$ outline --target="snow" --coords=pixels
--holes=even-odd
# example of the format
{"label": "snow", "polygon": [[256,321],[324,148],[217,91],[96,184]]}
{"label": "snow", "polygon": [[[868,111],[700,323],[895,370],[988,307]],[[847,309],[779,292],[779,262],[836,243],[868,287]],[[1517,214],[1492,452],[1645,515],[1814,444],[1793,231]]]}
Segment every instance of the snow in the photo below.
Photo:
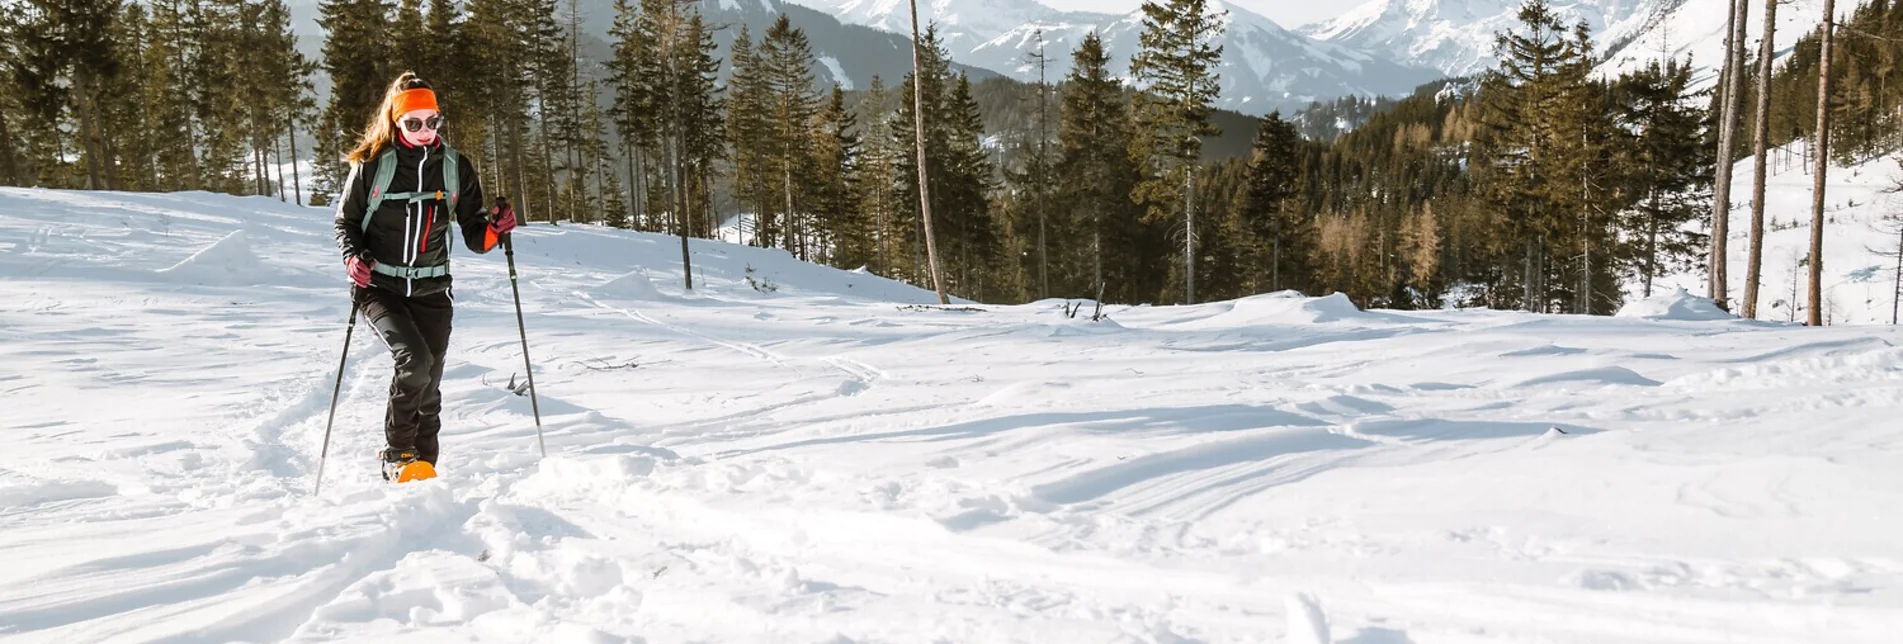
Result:
{"label": "snow", "polygon": [[1629,302],[1617,313],[1617,317],[1683,321],[1703,321],[1737,319],[1734,315],[1721,309],[1709,298],[1702,296],[1695,296],[1681,288],[1669,293]]}
{"label": "snow", "polygon": [[[322,495],[311,493],[348,313],[327,212],[262,198],[48,191],[0,188],[0,390],[10,394],[0,417],[0,637],[10,642],[222,641],[731,642],[1889,642],[1903,625],[1903,445],[1892,419],[1903,409],[1903,333],[1894,327],[1681,319],[1684,297],[1663,297],[1625,317],[1546,316],[1485,310],[1361,311],[1345,300],[1281,293],[1194,306],[1106,306],[1103,322],[1065,316],[1062,302],[936,307],[931,293],[869,275],[801,264],[782,252],[695,240],[693,293],[683,290],[679,239],[578,225],[520,228],[515,257],[549,458],[538,458],[531,400],[504,390],[524,365],[504,258],[455,250],[457,313],[445,375],[442,478],[396,488],[377,481],[373,461],[391,364],[383,346],[358,327],[346,362]],[[748,270],[779,288],[766,293],[747,285]]]}
{"label": "snow", "polygon": [[[1333,19],[1297,30],[1317,40],[1363,48],[1403,64],[1428,66],[1455,77],[1472,75],[1497,66],[1495,33],[1518,28],[1519,0],[1369,0]],[[1696,90],[1715,84],[1716,68],[1722,65],[1729,0],[1559,0],[1549,3],[1567,25],[1583,20],[1590,28],[1602,59],[1597,72],[1606,77],[1640,69],[1652,61],[1689,59],[1701,72],[1694,81]],[[1780,56],[1789,56],[1792,45],[1820,25],[1822,0],[1784,0],[1780,5],[1776,38]],[[1763,32],[1762,3],[1754,3],[1748,20],[1754,49]],[[1839,0],[1836,7],[1843,17],[1871,0]]]}
{"label": "snow", "polygon": [[831,56],[821,56],[815,59],[829,71],[831,78],[847,91],[851,91],[855,89],[853,81],[835,57]]}

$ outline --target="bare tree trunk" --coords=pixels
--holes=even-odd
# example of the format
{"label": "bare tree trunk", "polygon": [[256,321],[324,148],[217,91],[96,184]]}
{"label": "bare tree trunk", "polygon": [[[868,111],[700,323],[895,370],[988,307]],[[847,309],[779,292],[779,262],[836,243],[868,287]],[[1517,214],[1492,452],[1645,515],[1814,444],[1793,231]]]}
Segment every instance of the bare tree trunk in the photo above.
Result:
{"label": "bare tree trunk", "polygon": [[1526,245],[1523,264],[1523,295],[1524,299],[1523,306],[1527,312],[1538,312],[1535,305],[1536,299],[1534,295],[1535,287],[1535,239],[1530,236],[1525,241]]}
{"label": "bare tree trunk", "polygon": [[677,134],[669,137],[669,151],[670,187],[673,203],[671,207],[680,237],[683,263],[683,272],[686,289],[692,291],[693,285],[690,249],[687,230],[688,220],[683,207],[683,197],[680,185],[680,155]]}
{"label": "bare tree trunk", "polygon": [[1729,310],[1728,275],[1728,239],[1737,131],[1741,119],[1748,9],[1747,0],[1730,0],[1725,77],[1722,89],[1723,100],[1715,183],[1711,253],[1707,263],[1710,276],[1709,297],[1722,309]]}
{"label": "bare tree trunk", "polygon": [[917,16],[917,0],[910,0],[914,72],[914,124],[917,147],[917,165],[919,177],[919,189],[921,201],[922,231],[928,256],[930,274],[941,305],[949,304],[940,272],[932,226],[932,217],[930,208],[928,170],[926,163],[925,134],[925,125],[922,102],[921,53],[920,35]]}
{"label": "bare tree trunk", "polygon": [[1660,191],[1655,188],[1651,191],[1650,199],[1651,205],[1651,214],[1647,219],[1646,267],[1643,282],[1643,297],[1650,298],[1653,294],[1654,279],[1658,271],[1657,257],[1658,247],[1659,222],[1657,215],[1661,207],[1661,198]]}
{"label": "bare tree trunk", "polygon": [[1185,304],[1195,304],[1195,238],[1196,234],[1193,198],[1193,180],[1194,166],[1186,161],[1185,168],[1185,210],[1186,214],[1185,257],[1185,267],[1186,289]]}
{"label": "bare tree trunk", "polygon": [[1903,226],[1899,226],[1898,233],[1898,246],[1895,285],[1893,289],[1893,301],[1892,324],[1896,325],[1899,321],[1899,312],[1903,312]]}
{"label": "bare tree trunk", "polygon": [[1743,317],[1755,319],[1757,315],[1757,304],[1762,268],[1766,181],[1768,169],[1768,145],[1770,133],[1771,83],[1775,50],[1775,24],[1778,0],[1765,0],[1765,31],[1760,50],[1755,141],[1755,167],[1752,212],[1752,224],[1743,309]]}
{"label": "bare tree trunk", "polygon": [[787,250],[795,252],[795,256],[805,261],[803,244],[796,243],[798,228],[794,207],[790,170],[792,162],[791,153],[783,162],[784,213],[781,220],[784,227],[782,243]]}
{"label": "bare tree trunk", "polygon": [[274,134],[268,137],[271,152],[273,156],[273,161],[270,165],[270,169],[274,169],[276,173],[275,178],[272,184],[281,203],[289,201],[283,185],[283,150],[278,137]]}
{"label": "bare tree trunk", "polygon": [[294,203],[300,206],[304,205],[301,193],[301,178],[298,163],[298,155],[296,147],[296,137],[295,120],[288,121],[290,160],[293,177],[293,187]]}
{"label": "bare tree trunk", "polygon": [[539,117],[538,123],[541,139],[539,143],[543,165],[543,177],[547,192],[547,218],[550,223],[557,223],[558,195],[555,179],[555,170],[552,163],[551,147],[553,146],[549,128],[548,117],[546,112]]}
{"label": "bare tree trunk", "polygon": [[1830,125],[1829,100],[1832,86],[1831,63],[1833,44],[1835,0],[1825,0],[1822,27],[1816,138],[1818,147],[1815,156],[1812,223],[1810,245],[1809,293],[1810,310],[1807,323],[1811,326],[1822,326],[1822,297],[1823,235],[1825,223],[1826,181],[1829,167]]}
{"label": "bare tree trunk", "polygon": [[91,80],[88,74],[83,72],[77,75],[74,89],[77,93],[75,103],[79,109],[80,127],[79,137],[87,174],[87,189],[96,190],[104,188],[100,165],[101,161],[97,136],[97,119],[94,110],[95,106],[91,98]]}
{"label": "bare tree trunk", "polygon": [[628,175],[628,182],[629,198],[627,204],[628,226],[633,229],[637,229],[641,226],[637,209],[638,191],[638,180],[636,176],[636,166],[633,148],[624,137],[623,142],[624,159]]}
{"label": "bare tree trunk", "polygon": [[0,185],[19,185],[23,183],[20,179],[12,145],[12,139],[5,116],[4,110],[0,110]]}
{"label": "bare tree trunk", "polygon": [[[510,114],[507,118],[509,127],[512,183],[514,187],[515,199],[513,203],[519,204],[523,211],[517,218],[526,223],[532,219],[531,203],[526,194],[527,177],[522,158],[522,131],[525,119],[518,114]],[[516,104],[512,99],[510,110],[516,109]]]}
{"label": "bare tree trunk", "polygon": [[1092,229],[1092,256],[1093,260],[1092,277],[1099,294],[1099,301],[1101,301],[1105,286],[1103,271],[1103,250],[1102,239],[1103,215],[1100,211],[1093,214]]}

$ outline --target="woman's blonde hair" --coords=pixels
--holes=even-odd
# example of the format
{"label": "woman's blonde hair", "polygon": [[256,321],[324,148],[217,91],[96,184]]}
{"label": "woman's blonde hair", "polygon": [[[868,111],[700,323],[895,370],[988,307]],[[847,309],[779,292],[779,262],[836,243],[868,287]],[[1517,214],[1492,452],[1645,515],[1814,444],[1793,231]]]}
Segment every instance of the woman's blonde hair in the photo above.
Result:
{"label": "woman's blonde hair", "polygon": [[385,95],[364,129],[359,142],[344,158],[348,162],[362,164],[374,159],[385,148],[395,144],[397,133],[393,111],[398,96],[404,91],[414,89],[432,89],[429,83],[421,79],[414,72],[403,72],[388,88]]}

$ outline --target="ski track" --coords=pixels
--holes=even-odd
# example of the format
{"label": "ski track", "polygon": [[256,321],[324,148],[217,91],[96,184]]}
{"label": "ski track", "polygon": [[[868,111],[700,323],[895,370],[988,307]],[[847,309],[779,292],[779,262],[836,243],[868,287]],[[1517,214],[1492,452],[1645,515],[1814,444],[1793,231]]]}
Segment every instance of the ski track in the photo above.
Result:
{"label": "ski track", "polygon": [[[500,387],[523,366],[502,260],[458,256],[458,315],[446,372],[443,477],[397,488],[375,480],[389,357],[361,319],[346,364],[322,496],[311,496],[347,306],[333,283],[306,283],[332,264],[326,215],[258,200],[0,190],[0,233],[27,240],[0,263],[24,297],[0,298],[0,324],[18,326],[28,341],[0,346],[0,360],[37,368],[0,377],[0,388],[50,406],[14,408],[4,422],[26,449],[0,455],[0,616],[0,640],[32,642],[427,641],[810,642],[1265,642],[1329,632],[1334,642],[1884,642],[1903,627],[1903,552],[1894,547],[1899,436],[1879,421],[1903,410],[1903,337],[1896,330],[1531,316],[1502,312],[1361,313],[1332,300],[1268,296],[1200,307],[1120,307],[1101,325],[1063,317],[1054,301],[965,313],[893,307],[931,295],[803,265],[759,248],[702,245],[698,294],[631,281],[622,292],[594,292],[625,273],[616,259],[574,269],[574,257],[639,255],[663,272],[677,242],[580,226],[523,230],[516,255],[531,288],[522,292],[550,458],[538,460],[529,401]],[[152,277],[239,227],[291,248],[259,274],[288,286],[193,284]],[[783,287],[769,296],[745,286],[745,265]],[[111,404],[60,396],[64,391],[123,395]]]}

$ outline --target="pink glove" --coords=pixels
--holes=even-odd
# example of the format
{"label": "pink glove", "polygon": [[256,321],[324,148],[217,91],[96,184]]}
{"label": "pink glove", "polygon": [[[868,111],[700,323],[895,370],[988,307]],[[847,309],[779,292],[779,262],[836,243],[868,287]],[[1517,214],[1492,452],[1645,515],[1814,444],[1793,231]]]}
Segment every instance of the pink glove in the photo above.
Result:
{"label": "pink glove", "polygon": [[367,261],[355,256],[346,259],[346,265],[349,279],[359,287],[368,287],[371,279],[372,273],[371,265],[375,260]]}
{"label": "pink glove", "polygon": [[517,226],[516,218],[511,207],[504,205],[498,207],[495,215],[489,226],[492,233],[499,236],[508,233]]}

